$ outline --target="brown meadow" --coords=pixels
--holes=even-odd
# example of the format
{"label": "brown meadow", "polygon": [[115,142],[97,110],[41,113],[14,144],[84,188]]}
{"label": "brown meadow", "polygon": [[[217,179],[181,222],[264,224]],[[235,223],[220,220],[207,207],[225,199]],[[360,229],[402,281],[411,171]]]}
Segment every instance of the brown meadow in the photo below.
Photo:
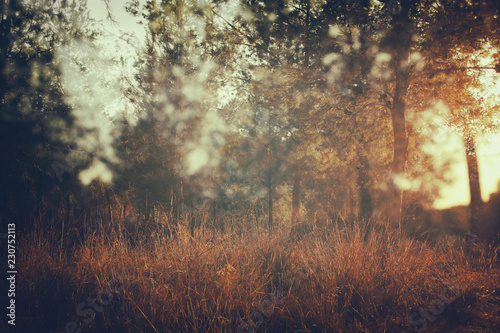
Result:
{"label": "brown meadow", "polygon": [[[497,261],[498,247],[454,241],[427,242],[423,239],[415,240],[382,223],[371,221],[371,233],[359,225],[349,228],[333,223],[322,228],[315,227],[297,238],[297,232],[283,226],[271,231],[256,228],[251,230],[218,232],[203,226],[192,235],[186,225],[180,224],[171,239],[158,231],[137,239],[132,246],[129,239],[114,231],[94,235],[68,248],[61,248],[52,233],[36,228],[21,238],[19,259],[21,267],[18,295],[20,332],[64,332],[68,328],[75,333],[78,324],[83,332],[393,332],[424,330],[428,332],[495,332],[500,326],[500,269]],[[414,315],[440,297],[447,286],[459,290],[437,315]],[[110,283],[116,284],[117,276],[121,276],[122,288],[109,295]]]}

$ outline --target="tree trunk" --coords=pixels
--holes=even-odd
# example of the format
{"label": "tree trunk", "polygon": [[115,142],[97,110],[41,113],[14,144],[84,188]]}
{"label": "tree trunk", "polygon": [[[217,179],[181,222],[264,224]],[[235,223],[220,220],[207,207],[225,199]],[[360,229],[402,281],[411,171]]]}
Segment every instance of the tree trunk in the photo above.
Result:
{"label": "tree trunk", "polygon": [[481,192],[479,178],[479,174],[476,150],[475,149],[475,143],[474,138],[468,137],[465,141],[465,146],[467,154],[467,160],[469,183],[470,193],[470,197],[471,197],[469,206],[471,214],[470,217],[470,229],[472,233],[477,235],[479,231],[478,224],[478,218],[483,204],[481,196]]}
{"label": "tree trunk", "polygon": [[150,207],[148,199],[148,191],[146,191],[145,196],[145,221],[148,222],[150,217]]}
{"label": "tree trunk", "polygon": [[360,161],[360,165],[357,169],[358,172],[357,183],[359,190],[359,220],[368,220],[371,216],[373,212],[373,203],[369,188],[369,179],[368,175],[369,167],[369,163],[366,157],[361,148],[358,154]]}
{"label": "tree trunk", "polygon": [[273,223],[273,196],[272,177],[272,172],[271,167],[268,171],[268,228],[271,228]]}
{"label": "tree trunk", "polygon": [[105,189],[106,200],[107,204],[108,216],[108,222],[112,227],[113,225],[113,219],[112,212],[111,201],[108,189]]}
{"label": "tree trunk", "polygon": [[[19,6],[18,0],[11,0],[7,2],[3,1],[0,7],[2,18],[0,21],[0,75],[3,77],[4,74],[8,56],[11,45],[14,40],[20,37],[16,35],[12,30],[13,26],[13,22],[16,10]],[[2,102],[5,91],[4,90],[4,83],[0,87],[0,102]]]}
{"label": "tree trunk", "polygon": [[258,206],[260,202],[260,200],[257,200],[254,204],[252,210],[253,208],[253,212],[256,224],[256,227],[259,228],[259,224],[260,224],[259,220],[260,218],[258,209],[257,205]]}
{"label": "tree trunk", "polygon": [[271,109],[269,109],[268,120],[268,134],[269,138],[268,159],[268,177],[267,181],[268,193],[268,228],[271,228],[273,223],[273,192],[272,175],[273,167],[274,149],[274,145],[272,129],[271,118]]}
{"label": "tree trunk", "polygon": [[122,220],[124,220],[126,216],[128,202],[128,198],[126,197],[125,196],[123,207],[122,216]]}
{"label": "tree trunk", "polygon": [[310,51],[311,47],[310,42],[311,44],[310,37],[310,32],[311,28],[310,26],[311,18],[310,20],[311,3],[310,1],[306,1],[306,17],[305,21],[306,37],[304,42],[305,46],[304,55],[304,63],[307,69],[308,66],[309,68]]}
{"label": "tree trunk", "polygon": [[396,223],[401,227],[402,211],[402,200],[403,192],[397,185],[395,181],[396,177],[404,176],[405,172],[407,157],[408,142],[405,119],[405,99],[407,92],[409,73],[408,63],[411,44],[411,31],[409,13],[409,3],[401,2],[401,12],[394,16],[394,25],[395,55],[394,59],[395,73],[395,87],[391,112],[392,123],[393,127],[394,147],[391,179],[389,189],[390,187],[389,209],[388,216],[392,223]]}
{"label": "tree trunk", "polygon": [[176,226],[178,223],[179,217],[174,208],[175,202],[174,186],[174,182],[172,179],[170,198],[170,218],[172,221],[176,221],[174,223]]}
{"label": "tree trunk", "polygon": [[300,177],[297,175],[295,175],[293,180],[292,199],[292,226],[296,225],[298,223],[300,216]]}

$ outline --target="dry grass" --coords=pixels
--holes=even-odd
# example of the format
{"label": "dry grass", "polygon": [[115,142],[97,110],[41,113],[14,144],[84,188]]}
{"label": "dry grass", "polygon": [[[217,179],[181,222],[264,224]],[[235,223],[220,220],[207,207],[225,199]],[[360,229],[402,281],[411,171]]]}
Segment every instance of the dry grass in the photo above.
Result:
{"label": "dry grass", "polygon": [[[427,323],[426,332],[496,332],[500,327],[500,271],[497,262],[498,249],[477,246],[467,250],[457,244],[430,244],[402,236],[388,228],[377,228],[367,236],[362,228],[315,230],[300,238],[290,236],[285,228],[273,231],[255,230],[240,234],[198,230],[193,238],[188,229],[181,226],[173,239],[169,239],[157,233],[132,245],[118,236],[96,236],[61,252],[54,237],[39,230],[24,236],[19,246],[19,304],[18,332],[64,332],[67,323],[75,320],[87,332],[245,332],[253,329],[258,332],[411,332],[416,330],[409,322],[412,313],[430,305],[441,295],[447,283],[459,288],[457,298],[444,305],[444,310]],[[102,306],[102,312],[96,311],[95,317],[76,313],[80,304],[110,289],[109,282],[115,283],[119,275],[128,277],[122,291],[114,292],[112,301]],[[93,309],[86,304],[85,310]]]}

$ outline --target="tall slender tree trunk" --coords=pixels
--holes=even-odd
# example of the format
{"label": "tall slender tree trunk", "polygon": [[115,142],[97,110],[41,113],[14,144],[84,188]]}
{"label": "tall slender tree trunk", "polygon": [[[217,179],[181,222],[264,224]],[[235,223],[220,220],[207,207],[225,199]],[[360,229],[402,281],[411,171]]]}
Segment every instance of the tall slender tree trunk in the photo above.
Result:
{"label": "tall slender tree trunk", "polygon": [[300,216],[300,176],[296,173],[293,179],[292,200],[292,226],[296,225],[298,223]]}
{"label": "tall slender tree trunk", "polygon": [[272,172],[271,168],[269,168],[268,173],[268,185],[267,183],[268,189],[268,228],[271,228],[273,223],[273,193],[272,176]]}
{"label": "tall slender tree trunk", "polygon": [[[156,31],[152,31],[152,33],[151,33],[153,48],[156,41],[156,33],[157,35]],[[157,11],[157,2],[158,1],[154,0],[152,2],[152,9],[155,14]]]}
{"label": "tall slender tree trunk", "polygon": [[368,220],[371,216],[373,212],[373,202],[372,197],[370,193],[369,186],[369,179],[368,175],[369,167],[369,163],[365,154],[363,151],[363,148],[359,148],[358,155],[360,159],[360,164],[357,169],[358,175],[357,179],[357,183],[359,191],[359,220]]}
{"label": "tall slender tree trunk", "polygon": [[111,201],[109,191],[108,189],[105,189],[106,200],[108,213],[108,222],[112,227],[113,225],[113,219],[112,212]]}
{"label": "tall slender tree trunk", "polygon": [[176,221],[174,223],[176,226],[178,223],[179,217],[176,212],[175,205],[174,182],[174,180],[173,179],[171,184],[170,199],[170,218],[172,221]]}
{"label": "tall slender tree trunk", "polygon": [[[11,0],[9,1],[2,1],[0,5],[0,11],[2,16],[0,22],[0,75],[3,77],[4,72],[7,62],[8,55],[12,42],[17,36],[14,35],[12,29],[13,22],[15,15],[16,10],[19,6],[19,0]],[[0,87],[0,97],[4,97],[4,83]],[[0,98],[0,103],[2,100]]]}
{"label": "tall slender tree trunk", "polygon": [[396,177],[404,176],[406,167],[408,145],[408,141],[406,129],[405,110],[406,109],[405,100],[407,93],[409,74],[409,59],[411,44],[411,22],[409,16],[410,5],[402,1],[400,13],[394,16],[394,29],[393,33],[395,42],[395,54],[394,58],[395,74],[395,87],[391,112],[393,130],[394,144],[392,171],[390,186],[389,210],[388,215],[391,222],[401,225],[403,192],[398,186],[395,181]]}
{"label": "tall slender tree trunk", "polygon": [[473,136],[468,136],[465,141],[465,146],[467,154],[467,161],[469,182],[470,196],[471,197],[469,206],[471,215],[470,216],[470,229],[472,233],[477,235],[479,231],[478,224],[479,214],[481,210],[483,203],[481,196],[481,191],[479,179],[479,174],[476,150],[475,147],[475,142]]}
{"label": "tall slender tree trunk", "polygon": [[259,228],[259,227],[260,221],[259,223],[260,217],[257,205],[259,204],[256,202],[255,201],[253,208],[253,212],[256,224],[256,227]]}
{"label": "tall slender tree trunk", "polygon": [[149,222],[150,216],[150,208],[149,195],[148,191],[146,191],[145,196],[145,221],[148,222]]}
{"label": "tall slender tree trunk", "polygon": [[306,67],[310,66],[309,65],[311,42],[310,37],[311,26],[310,25],[311,21],[310,17],[311,17],[310,13],[311,9],[311,2],[307,0],[305,5],[306,7],[305,30],[306,29],[305,35],[306,33],[305,43],[304,62]]}
{"label": "tall slender tree trunk", "polygon": [[269,138],[268,159],[268,177],[267,181],[268,193],[268,228],[271,228],[273,223],[273,188],[272,175],[273,167],[274,149],[274,145],[272,129],[271,118],[271,109],[269,109],[268,120],[268,134]]}

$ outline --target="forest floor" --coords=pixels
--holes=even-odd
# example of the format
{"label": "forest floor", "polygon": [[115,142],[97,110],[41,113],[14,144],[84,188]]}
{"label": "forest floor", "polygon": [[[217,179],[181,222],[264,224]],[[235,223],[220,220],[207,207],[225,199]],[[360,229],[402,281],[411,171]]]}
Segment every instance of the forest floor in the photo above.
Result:
{"label": "forest floor", "polygon": [[18,305],[15,332],[79,332],[79,326],[82,332],[419,332],[500,332],[500,269],[497,256],[499,248],[482,245],[466,246],[460,243],[430,242],[409,238],[387,228],[374,229],[368,236],[361,228],[316,230],[305,235],[293,234],[284,229],[218,233],[208,229],[198,229],[194,236],[182,226],[172,239],[157,232],[133,243],[112,233],[91,237],[68,248],[61,248],[58,238],[40,230],[25,234],[19,242],[18,264],[19,270],[16,301]]}

